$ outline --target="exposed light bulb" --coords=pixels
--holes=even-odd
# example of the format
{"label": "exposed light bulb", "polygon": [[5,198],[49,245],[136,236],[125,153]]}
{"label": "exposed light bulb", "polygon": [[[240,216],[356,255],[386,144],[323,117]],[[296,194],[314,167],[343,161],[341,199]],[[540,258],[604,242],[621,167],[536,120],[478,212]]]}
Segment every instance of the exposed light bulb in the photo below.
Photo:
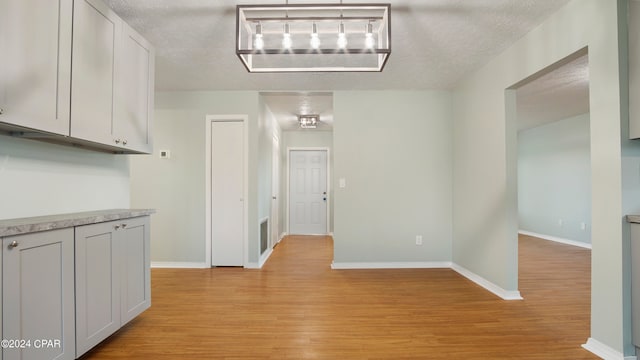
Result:
{"label": "exposed light bulb", "polygon": [[288,23],[287,22],[284,26],[284,31],[283,35],[282,44],[283,48],[288,49],[290,49],[292,46],[292,41],[290,33],[290,27]]}
{"label": "exposed light bulb", "polygon": [[310,46],[314,49],[318,49],[320,46],[320,41],[317,29],[317,26],[314,22],[312,25],[312,31],[311,35]]}
{"label": "exposed light bulb", "polygon": [[339,28],[338,38],[337,42],[337,46],[341,49],[342,49],[346,48],[347,44],[347,40],[345,32],[344,24],[342,23],[340,23]]}
{"label": "exposed light bulb", "polygon": [[373,25],[370,23],[369,23],[366,28],[365,43],[365,47],[368,49],[372,49],[375,45],[375,40],[373,36]]}
{"label": "exposed light bulb", "polygon": [[254,43],[254,48],[257,50],[262,50],[264,47],[264,41],[262,33],[262,29],[261,24],[257,24],[256,27],[256,31]]}

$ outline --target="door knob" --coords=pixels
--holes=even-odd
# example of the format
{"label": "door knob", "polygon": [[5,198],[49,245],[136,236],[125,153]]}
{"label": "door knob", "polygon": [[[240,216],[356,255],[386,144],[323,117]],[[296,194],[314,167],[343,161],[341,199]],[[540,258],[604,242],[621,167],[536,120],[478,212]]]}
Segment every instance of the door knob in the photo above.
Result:
{"label": "door knob", "polygon": [[272,196],[272,199],[275,200],[277,199],[276,196]]}
{"label": "door knob", "polygon": [[8,246],[9,249],[17,248],[16,247],[20,244],[15,240],[11,242]]}

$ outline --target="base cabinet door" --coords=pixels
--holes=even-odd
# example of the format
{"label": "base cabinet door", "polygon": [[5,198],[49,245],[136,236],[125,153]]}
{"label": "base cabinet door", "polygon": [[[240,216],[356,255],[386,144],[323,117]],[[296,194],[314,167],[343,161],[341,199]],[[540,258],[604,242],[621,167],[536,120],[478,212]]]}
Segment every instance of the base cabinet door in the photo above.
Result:
{"label": "base cabinet door", "polygon": [[75,227],[76,297],[76,340],[77,356],[80,356],[119,329],[121,325],[120,314],[120,249],[115,226],[120,226],[111,222]]}
{"label": "base cabinet door", "polygon": [[3,360],[24,359],[63,359],[75,359],[74,309],[74,233],[72,228],[2,238],[2,302],[3,338],[13,342],[2,349]]}
{"label": "base cabinet door", "polygon": [[150,248],[149,217],[142,217],[140,218],[130,219],[122,223],[118,236],[121,240],[122,255],[121,274],[121,320],[123,325],[131,320],[150,307],[151,303],[150,280]]}

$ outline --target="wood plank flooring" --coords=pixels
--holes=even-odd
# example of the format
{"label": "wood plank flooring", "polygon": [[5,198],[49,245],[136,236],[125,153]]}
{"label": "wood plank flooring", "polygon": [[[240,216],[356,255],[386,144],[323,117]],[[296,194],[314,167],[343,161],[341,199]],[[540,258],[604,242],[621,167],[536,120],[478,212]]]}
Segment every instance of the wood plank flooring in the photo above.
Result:
{"label": "wood plank flooring", "polygon": [[503,301],[449,269],[349,270],[330,270],[333,253],[332,239],[328,237],[292,237],[283,240],[262,270],[231,268],[197,269],[152,269],[152,307],[88,354],[82,359],[516,359],[598,359],[580,346],[589,337],[590,285],[590,251],[528,237],[520,238],[520,289],[525,301]]}

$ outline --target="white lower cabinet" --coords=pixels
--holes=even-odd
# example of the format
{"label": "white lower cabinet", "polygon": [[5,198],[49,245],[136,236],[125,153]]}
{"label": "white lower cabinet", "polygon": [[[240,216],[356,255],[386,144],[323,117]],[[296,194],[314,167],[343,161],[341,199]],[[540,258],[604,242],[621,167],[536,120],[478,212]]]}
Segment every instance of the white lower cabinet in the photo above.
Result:
{"label": "white lower cabinet", "polygon": [[123,325],[150,307],[149,217],[141,217],[76,227],[75,231],[76,293],[76,356],[80,356],[116,331]]}
{"label": "white lower cabinet", "polygon": [[80,356],[120,328],[120,303],[119,258],[120,250],[113,223],[109,222],[77,227],[75,231],[76,295],[76,346],[77,356]]}
{"label": "white lower cabinet", "polygon": [[56,230],[2,238],[2,336],[8,341],[2,345],[3,360],[24,359],[75,359],[74,306],[74,235],[73,228]]}
{"label": "white lower cabinet", "polygon": [[78,358],[145,310],[150,307],[150,249],[149,215],[133,218],[0,238],[2,248],[0,260],[0,278],[2,282],[0,289],[0,312],[2,348],[0,352],[0,360],[28,359],[39,360],[65,360]]}

